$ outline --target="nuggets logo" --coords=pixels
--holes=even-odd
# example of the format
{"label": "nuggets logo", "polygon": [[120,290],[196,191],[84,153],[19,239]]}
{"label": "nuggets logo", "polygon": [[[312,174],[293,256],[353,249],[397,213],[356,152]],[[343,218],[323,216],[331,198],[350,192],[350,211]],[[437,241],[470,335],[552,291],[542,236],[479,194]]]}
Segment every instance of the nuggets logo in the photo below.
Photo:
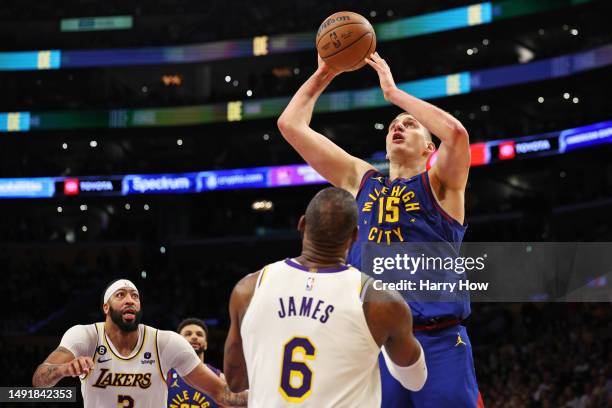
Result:
{"label": "nuggets logo", "polygon": [[148,389],[151,385],[151,373],[138,374],[118,373],[114,373],[107,369],[101,369],[101,372],[93,386],[99,388],[105,388],[110,386],[139,387],[143,389]]}
{"label": "nuggets logo", "polygon": [[[405,240],[400,226],[389,228],[384,228],[380,226],[383,224],[396,224],[400,222],[401,209],[406,213],[420,210],[420,203],[415,201],[416,195],[413,190],[408,190],[406,186],[397,185],[390,189],[384,185],[379,189],[375,188],[368,195],[369,200],[365,202],[361,210],[364,213],[368,212],[372,213],[374,208],[374,204],[377,203],[377,214],[373,217],[377,222],[378,226],[371,227],[368,234],[368,241],[373,241],[377,243],[384,242],[389,245],[393,242],[404,242]],[[375,179],[382,183],[381,177]]]}
{"label": "nuggets logo", "polygon": [[168,406],[170,408],[180,408],[185,406],[189,406],[191,408],[211,408],[217,406],[213,404],[213,400],[209,398],[206,394],[203,394],[197,391],[190,392],[189,390],[183,390],[183,391],[175,395],[169,403]]}

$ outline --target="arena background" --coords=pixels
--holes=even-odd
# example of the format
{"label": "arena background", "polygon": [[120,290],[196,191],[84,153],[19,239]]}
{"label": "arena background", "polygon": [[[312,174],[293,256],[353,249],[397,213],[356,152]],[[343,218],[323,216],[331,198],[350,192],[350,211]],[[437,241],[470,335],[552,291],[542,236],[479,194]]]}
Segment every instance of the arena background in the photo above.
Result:
{"label": "arena background", "polygon": [[[0,386],[31,385],[31,375],[71,325],[102,320],[99,297],[106,283],[117,277],[132,278],[141,289],[145,324],[172,330],[184,316],[204,317],[211,329],[207,362],[222,368],[222,349],[228,323],[228,296],[237,279],[267,263],[300,253],[296,224],[310,197],[323,186],[317,177],[304,163],[278,133],[276,119],[292,94],[316,67],[313,34],[325,16],[346,8],[368,17],[378,31],[378,51],[389,62],[397,83],[457,116],[470,133],[473,165],[466,197],[467,241],[612,241],[611,218],[612,200],[612,36],[609,1],[411,1],[388,0],[269,2],[258,4],[244,0],[64,1],[4,0],[0,9],[0,244],[1,293]],[[611,303],[535,303],[523,304],[475,304],[467,324],[474,347],[477,376],[486,407],[612,407],[611,344]],[[385,104],[377,92],[378,78],[369,67],[337,77],[318,106],[312,125],[350,152],[384,166],[384,136],[388,122],[400,111]],[[66,379],[59,384],[72,385],[78,382]]]}

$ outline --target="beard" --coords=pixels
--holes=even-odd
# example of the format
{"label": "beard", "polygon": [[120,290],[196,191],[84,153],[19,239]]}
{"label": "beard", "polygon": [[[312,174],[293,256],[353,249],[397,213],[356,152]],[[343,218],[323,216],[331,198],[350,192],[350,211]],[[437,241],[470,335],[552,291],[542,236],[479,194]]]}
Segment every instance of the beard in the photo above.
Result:
{"label": "beard", "polygon": [[123,320],[122,312],[114,309],[109,305],[109,314],[113,322],[123,331],[127,332],[131,332],[137,330],[141,320],[142,314],[142,309],[136,312],[134,320],[130,322],[127,322]]}

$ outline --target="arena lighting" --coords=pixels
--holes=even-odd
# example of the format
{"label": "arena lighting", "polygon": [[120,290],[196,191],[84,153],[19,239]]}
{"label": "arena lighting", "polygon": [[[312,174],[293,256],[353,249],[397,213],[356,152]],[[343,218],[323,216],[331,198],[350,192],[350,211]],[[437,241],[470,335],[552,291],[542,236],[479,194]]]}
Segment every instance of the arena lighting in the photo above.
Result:
{"label": "arena lighting", "polygon": [[[83,194],[83,188],[87,186],[89,195],[108,195],[120,196],[152,194],[178,194],[201,193],[219,190],[231,190],[296,186],[314,184],[325,184],[326,180],[307,164],[290,165],[208,171],[174,174],[160,174],[118,175],[98,177],[94,176],[83,176],[78,179],[62,177],[46,178],[0,179],[0,198],[36,198],[63,197],[67,184],[75,182],[81,186],[79,194]],[[563,154],[571,151],[604,144],[612,144],[612,120],[569,129],[542,134],[477,143],[470,145],[472,167],[492,164],[504,160],[511,160]],[[388,171],[388,162],[381,159],[373,159],[369,161],[383,173]],[[427,164],[428,168],[434,163],[437,156],[435,152]],[[131,205],[127,202],[124,209],[129,210]],[[377,153],[373,157],[385,157]],[[56,189],[56,184],[65,188]]]}
{"label": "arena lighting", "polygon": [[182,78],[178,75],[163,75],[162,78],[162,82],[163,82],[165,86],[180,86],[182,83]]}
{"label": "arena lighting", "polygon": [[[254,120],[277,117],[289,102],[289,97],[249,99],[204,105],[157,108],[119,109],[107,111],[78,111],[20,112],[0,112],[0,132],[21,132],[35,130],[43,130],[101,128],[121,128],[188,125]],[[396,84],[402,89],[418,98],[429,99],[460,95],[514,85],[560,78],[612,65],[612,43],[582,52],[533,61],[528,63],[503,66],[468,72],[461,72]],[[351,111],[385,107],[391,105],[385,100],[378,86],[372,88],[324,93],[319,99],[315,109],[316,113]]]}
{"label": "arena lighting", "polygon": [[132,16],[126,15],[121,15],[117,16],[90,17],[62,19],[60,23],[61,32],[74,32],[112,30],[120,30],[131,29],[133,25],[133,20]]}
{"label": "arena lighting", "polygon": [[[152,65],[202,62],[304,51],[314,49],[315,30],[306,32],[272,36],[262,35],[246,39],[179,46],[163,47],[124,48],[89,50],[46,50],[11,52],[0,53],[0,70],[34,70],[135,65]],[[512,0],[500,0],[498,1],[476,3],[469,5],[381,23],[374,25],[379,43],[492,23],[501,20],[541,13],[591,2],[595,0],[520,1]]]}
{"label": "arena lighting", "polygon": [[269,211],[273,210],[273,205],[272,201],[266,200],[259,200],[261,201],[256,201],[252,203],[252,209],[256,211]]}
{"label": "arena lighting", "polygon": [[225,77],[225,82],[228,83],[231,81],[231,76],[227,75]]}

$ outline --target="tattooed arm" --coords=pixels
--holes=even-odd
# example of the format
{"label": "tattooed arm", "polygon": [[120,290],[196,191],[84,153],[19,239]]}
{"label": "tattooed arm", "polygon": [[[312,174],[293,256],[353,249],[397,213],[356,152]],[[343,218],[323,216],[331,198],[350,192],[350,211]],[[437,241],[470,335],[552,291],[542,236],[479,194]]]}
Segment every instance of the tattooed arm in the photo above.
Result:
{"label": "tattooed arm", "polygon": [[226,406],[238,407],[247,406],[248,398],[248,390],[243,391],[238,393],[233,393],[226,384],[224,389],[223,394],[220,399],[220,403]]}
{"label": "tattooed arm", "polygon": [[235,393],[231,391],[224,380],[203,364],[200,363],[187,375],[183,377],[184,381],[194,388],[202,391],[209,395],[219,404],[226,406],[247,406],[248,392],[244,391],[239,393]]}
{"label": "tattooed arm", "polygon": [[34,387],[52,387],[60,380],[65,377],[70,376],[74,377],[89,373],[93,367],[94,363],[91,357],[80,357],[76,358],[68,349],[60,346],[48,356],[46,360],[37,368],[33,376],[32,382]]}

